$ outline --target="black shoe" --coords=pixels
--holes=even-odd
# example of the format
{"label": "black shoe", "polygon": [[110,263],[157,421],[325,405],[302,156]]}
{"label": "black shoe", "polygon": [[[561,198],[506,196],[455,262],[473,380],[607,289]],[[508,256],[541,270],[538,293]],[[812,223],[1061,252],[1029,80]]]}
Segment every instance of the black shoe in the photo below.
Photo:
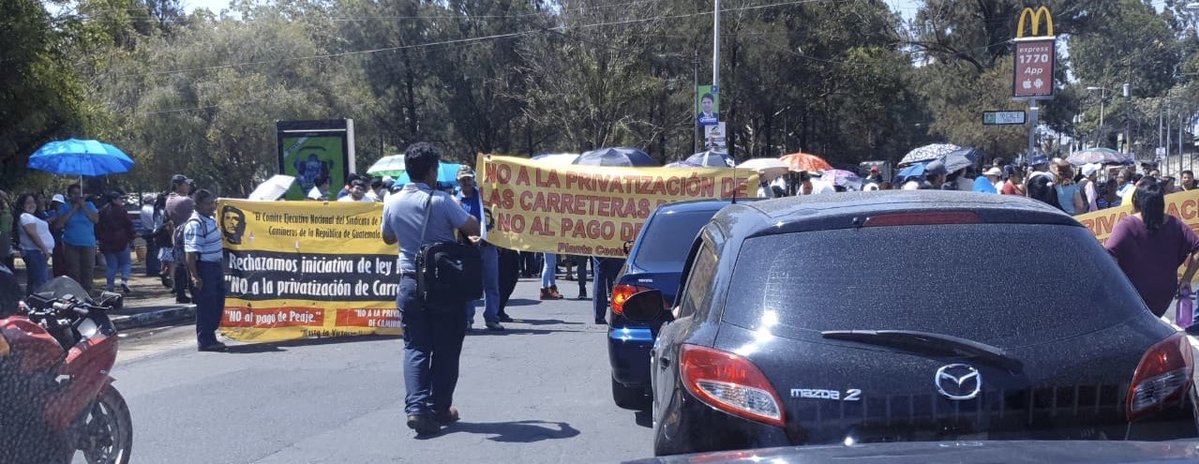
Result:
{"label": "black shoe", "polygon": [[594,322],[598,325],[607,325],[607,323],[605,319],[601,318],[597,318]]}
{"label": "black shoe", "polygon": [[446,426],[460,420],[459,410],[452,406],[445,411],[436,415],[435,420],[440,426]]}
{"label": "black shoe", "polygon": [[191,304],[192,300],[186,296],[176,297],[176,302],[179,304]]}
{"label": "black shoe", "polygon": [[173,284],[172,279],[168,276],[164,274],[163,274],[160,279],[163,286],[169,289],[173,289]]}
{"label": "black shoe", "polygon": [[128,294],[131,293],[131,289],[128,285],[127,283],[123,283],[119,286],[124,294]]}
{"label": "black shoe", "polygon": [[490,331],[501,331],[505,330],[503,326],[498,322],[486,322],[485,324],[486,328]]}
{"label": "black shoe", "polygon": [[577,299],[580,300],[585,300],[589,299],[587,294],[585,291],[581,291],[578,296]]}
{"label": "black shoe", "polygon": [[226,345],[218,341],[209,344],[200,346],[197,351],[206,352],[221,352],[226,351],[227,347]]}
{"label": "black shoe", "polygon": [[514,322],[514,321],[511,317],[506,314],[501,313],[498,316],[499,321],[507,323]]}
{"label": "black shoe", "polygon": [[417,432],[418,435],[427,435],[434,434],[440,431],[440,427],[432,416],[425,414],[410,414],[407,418],[407,426]]}

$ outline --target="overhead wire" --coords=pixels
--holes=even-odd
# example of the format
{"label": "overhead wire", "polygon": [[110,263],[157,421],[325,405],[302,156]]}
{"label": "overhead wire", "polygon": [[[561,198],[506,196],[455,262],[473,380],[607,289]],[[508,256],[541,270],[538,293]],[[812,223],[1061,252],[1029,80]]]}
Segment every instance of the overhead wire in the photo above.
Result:
{"label": "overhead wire", "polygon": [[[711,15],[713,11],[709,11],[642,18],[578,25],[562,25],[516,32],[464,38],[372,49],[263,60],[199,67],[125,74],[116,77],[120,78],[125,77],[172,74],[221,69],[305,60],[331,58],[437,46],[501,39],[551,31],[615,26],[682,18]],[[776,7],[813,3],[834,2],[847,0],[794,0],[768,4],[726,8],[722,8],[721,12],[745,11]]]}

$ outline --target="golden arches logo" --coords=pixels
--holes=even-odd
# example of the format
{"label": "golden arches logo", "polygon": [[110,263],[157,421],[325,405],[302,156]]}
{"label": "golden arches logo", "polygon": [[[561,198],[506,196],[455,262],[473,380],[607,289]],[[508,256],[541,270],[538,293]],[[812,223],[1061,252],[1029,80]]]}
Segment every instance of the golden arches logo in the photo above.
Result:
{"label": "golden arches logo", "polygon": [[1017,25],[1016,38],[1023,38],[1025,35],[1025,28],[1026,20],[1031,18],[1031,26],[1030,35],[1034,37],[1042,36],[1039,32],[1041,21],[1044,20],[1046,24],[1046,32],[1043,36],[1049,37],[1054,36],[1054,28],[1052,15],[1047,7],[1042,5],[1036,9],[1026,7],[1022,11],[1019,17]]}

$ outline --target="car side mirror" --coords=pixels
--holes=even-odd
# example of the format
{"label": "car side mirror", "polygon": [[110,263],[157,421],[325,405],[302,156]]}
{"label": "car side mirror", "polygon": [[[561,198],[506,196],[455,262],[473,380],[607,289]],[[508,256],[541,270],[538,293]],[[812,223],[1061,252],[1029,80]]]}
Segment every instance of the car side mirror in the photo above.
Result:
{"label": "car side mirror", "polygon": [[623,303],[623,314],[631,320],[639,322],[650,322],[660,320],[664,320],[668,321],[673,320],[673,315],[669,310],[665,308],[665,301],[660,290],[645,290],[632,295]]}

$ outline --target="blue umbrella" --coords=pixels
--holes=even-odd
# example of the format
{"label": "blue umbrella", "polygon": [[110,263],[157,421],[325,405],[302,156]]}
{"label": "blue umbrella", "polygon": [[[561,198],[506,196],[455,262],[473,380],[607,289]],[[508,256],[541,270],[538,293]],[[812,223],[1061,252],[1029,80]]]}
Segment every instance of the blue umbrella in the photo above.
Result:
{"label": "blue umbrella", "polygon": [[918,178],[924,175],[925,168],[931,161],[930,159],[929,162],[918,162],[906,167],[899,171],[896,177],[897,180],[901,180],[911,178]]}
{"label": "blue umbrella", "polygon": [[631,167],[636,166],[658,166],[659,164],[643,151],[635,148],[616,147],[614,148],[604,148],[586,152],[579,156],[573,163],[575,165]]}
{"label": "blue umbrella", "polygon": [[134,164],[133,160],[117,147],[94,140],[67,139],[69,140],[46,143],[30,157],[28,167],[62,175],[95,176],[128,172]]}
{"label": "blue umbrella", "polygon": [[687,168],[704,167],[694,163],[688,160],[683,161],[678,161],[669,163],[665,165],[665,167],[676,168]]}
{"label": "blue umbrella", "polygon": [[725,153],[709,151],[696,153],[685,160],[686,162],[697,165],[707,167],[734,167],[735,163],[732,157]]}
{"label": "blue umbrella", "polygon": [[[456,187],[458,185],[457,174],[461,165],[454,163],[445,163],[443,162],[439,164],[437,181],[440,183],[447,183]],[[403,185],[411,182],[408,172],[404,171],[395,181],[395,185]]]}

